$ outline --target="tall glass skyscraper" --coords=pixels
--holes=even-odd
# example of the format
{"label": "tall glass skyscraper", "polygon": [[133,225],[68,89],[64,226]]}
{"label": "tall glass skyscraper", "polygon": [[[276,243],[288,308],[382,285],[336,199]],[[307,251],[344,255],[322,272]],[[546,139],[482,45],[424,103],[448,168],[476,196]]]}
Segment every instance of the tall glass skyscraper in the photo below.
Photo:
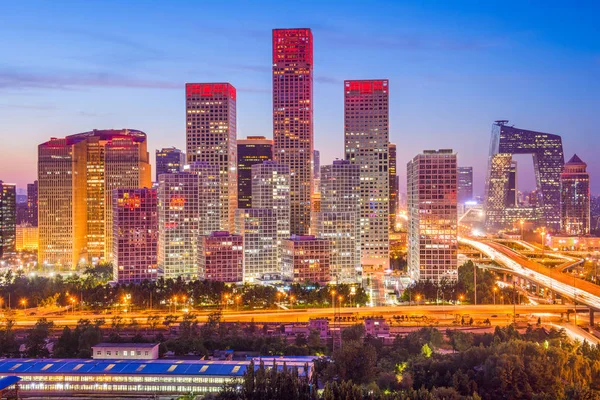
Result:
{"label": "tall glass skyscraper", "polygon": [[361,214],[360,218],[361,232],[361,264],[386,270],[389,266],[389,196],[390,192],[389,173],[389,85],[388,80],[347,80],[344,84],[345,159],[360,167],[360,174]]}
{"label": "tall glass skyscraper", "polygon": [[508,121],[501,120],[495,122],[492,126],[492,131],[486,183],[485,208],[486,218],[486,227],[493,229],[499,229],[511,227],[516,218],[522,219],[518,214],[511,214],[511,210],[506,207],[509,191],[509,180],[513,154],[532,154],[533,160],[537,190],[539,194],[539,206],[540,223],[546,226],[550,231],[559,231],[561,216],[560,207],[560,175],[563,169],[564,157],[561,137],[557,135],[520,129],[507,125]]}
{"label": "tall glass skyscraper", "polygon": [[415,280],[426,281],[457,280],[457,269],[457,203],[456,198],[457,176],[457,160],[456,153],[448,149],[440,150],[427,150],[413,158],[407,165],[407,185],[409,228],[408,233],[408,267],[410,276]]}
{"label": "tall glass skyscraper", "polygon": [[273,159],[273,140],[267,139],[263,136],[250,136],[245,139],[237,140],[238,174],[237,188],[238,190],[238,207],[243,209],[252,207],[252,165],[259,164],[265,161],[269,161]]}
{"label": "tall glass skyscraper", "polygon": [[14,252],[16,248],[16,185],[7,183],[0,181],[0,257],[2,257],[8,253]]}
{"label": "tall glass skyscraper", "polygon": [[457,201],[462,204],[473,199],[473,167],[458,167],[457,170],[458,179],[457,194]]}
{"label": "tall glass skyscraper", "polygon": [[273,118],[274,160],[289,167],[290,171],[291,200],[291,233],[300,235],[307,234],[310,227],[312,186],[313,182],[312,169],[313,147],[313,37],[310,29],[274,29],[273,34],[273,67],[272,71],[273,85]]}
{"label": "tall glass skyscraper", "polygon": [[229,83],[186,83],[186,153],[188,163],[200,161],[219,167],[220,173],[220,219],[220,229],[226,231],[234,231],[234,212],[237,206],[237,139],[236,116],[236,88]]}

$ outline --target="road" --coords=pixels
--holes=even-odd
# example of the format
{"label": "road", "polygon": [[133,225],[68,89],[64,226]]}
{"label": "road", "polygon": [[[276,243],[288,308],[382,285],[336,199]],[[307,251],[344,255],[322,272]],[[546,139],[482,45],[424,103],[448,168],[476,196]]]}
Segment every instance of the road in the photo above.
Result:
{"label": "road", "polygon": [[[391,318],[396,315],[413,316],[424,316],[436,318],[447,318],[457,315],[469,315],[477,318],[504,317],[513,315],[513,305],[425,305],[366,307],[356,308],[352,307],[336,308],[335,312],[343,316],[367,317],[372,316],[382,316],[386,318]],[[306,322],[312,318],[333,318],[333,308],[317,308],[313,309],[283,310],[234,311],[223,311],[222,320],[228,322],[284,323],[297,322]],[[161,316],[158,324],[162,325],[163,318],[167,315],[173,313],[145,311],[114,314],[99,314],[77,312],[73,314],[57,315],[46,314],[42,316],[62,327],[63,325],[75,326],[80,319],[88,319],[92,321],[98,318],[104,318],[106,324],[110,325],[115,314],[121,316],[124,324],[129,324],[133,318],[139,325],[146,325],[148,316],[153,315]],[[516,315],[531,315],[535,314],[556,315],[573,310],[573,306],[563,305],[516,305]],[[16,314],[15,318],[17,326],[33,326],[41,316],[24,316]],[[206,321],[209,314],[207,311],[193,311],[200,323]],[[177,313],[180,322],[183,314],[182,312]],[[585,311],[586,307],[579,307],[579,311]]]}
{"label": "road", "polygon": [[540,284],[569,298],[576,298],[576,301],[591,307],[600,311],[600,287],[594,284],[543,266],[542,265],[532,261],[509,248],[500,244],[488,241],[484,242],[465,238],[459,238],[460,242],[471,246],[485,254],[493,260],[503,265],[517,274]]}

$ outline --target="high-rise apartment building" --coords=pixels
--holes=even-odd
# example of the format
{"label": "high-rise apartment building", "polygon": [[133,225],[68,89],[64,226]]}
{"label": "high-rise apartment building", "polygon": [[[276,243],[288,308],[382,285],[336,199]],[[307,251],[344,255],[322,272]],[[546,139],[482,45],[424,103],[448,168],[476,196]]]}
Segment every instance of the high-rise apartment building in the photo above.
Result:
{"label": "high-rise apartment building", "polygon": [[281,164],[273,161],[267,161],[260,164],[256,164],[252,166],[252,200],[253,208],[272,209],[277,222],[277,246],[281,247],[282,240],[290,237],[290,168],[286,165]]}
{"label": "high-rise apartment building", "polygon": [[183,171],[184,166],[186,163],[186,157],[184,152],[174,147],[164,148],[156,151],[156,166],[155,179],[157,183],[160,175],[170,173],[177,173]]}
{"label": "high-rise apartment building", "polygon": [[235,222],[236,228],[235,233],[241,235],[243,240],[244,256],[244,281],[252,283],[262,279],[270,280],[276,275],[281,276],[281,267],[278,261],[279,253],[279,249],[277,243],[277,221],[273,209],[256,208],[236,209]]}
{"label": "high-rise apartment building", "polygon": [[338,282],[356,282],[360,275],[360,214],[361,210],[360,183],[360,168],[346,160],[335,160],[332,165],[321,166],[321,179],[320,210],[313,214],[315,236],[326,239],[330,242],[330,272],[332,280]]}
{"label": "high-rise apartment building", "polygon": [[241,235],[231,234],[225,231],[217,231],[207,235],[201,236],[199,241],[198,258],[198,276],[202,279],[230,283],[242,282],[243,278],[243,240]]}
{"label": "high-rise apartment building", "polygon": [[237,207],[237,140],[236,117],[236,89],[230,83],[186,83],[186,151],[188,163],[199,161],[218,166],[220,171],[220,226],[222,230],[232,231],[234,227],[234,211]]}
{"label": "high-rise apartment building", "polygon": [[147,280],[155,280],[159,276],[157,263],[158,241],[158,201],[156,189],[148,188],[133,188],[131,189],[117,189],[113,191],[113,219],[112,223],[113,229],[113,279],[120,283],[137,283]]}
{"label": "high-rise apartment building", "polygon": [[330,269],[330,251],[329,240],[317,238],[314,236],[306,235],[302,236],[292,235],[293,236],[283,241],[283,252],[282,263],[283,277],[288,280],[295,282],[313,282],[323,284],[327,283],[331,280]]}
{"label": "high-rise apartment building", "polygon": [[359,166],[361,178],[360,192],[361,196],[361,262],[363,266],[387,269],[389,265],[389,195],[390,191],[389,174],[389,85],[388,80],[346,80],[344,86],[345,158],[353,164]]}
{"label": "high-rise apartment building", "polygon": [[399,189],[397,183],[397,149],[396,144],[390,143],[389,148],[389,209],[390,231],[393,231],[396,221],[396,217],[398,205],[398,191]]}
{"label": "high-rise apartment building", "polygon": [[457,203],[464,204],[465,202],[473,200],[473,167],[457,167]]}
{"label": "high-rise apartment building", "polygon": [[273,140],[267,139],[263,136],[250,136],[245,139],[237,140],[238,174],[237,186],[238,194],[238,208],[243,209],[252,207],[252,165],[259,164],[263,162],[272,160],[273,156]]}
{"label": "high-rise apartment building", "polygon": [[456,197],[457,187],[457,157],[453,150],[427,150],[413,158],[407,165],[408,215],[409,219],[408,240],[408,267],[411,278],[418,281],[430,281],[438,282],[444,279],[451,280],[457,280],[457,201]]}
{"label": "high-rise apartment building", "polygon": [[184,172],[176,174],[164,174],[159,177],[158,198],[159,226],[158,253],[158,266],[163,272],[165,278],[175,278],[181,276],[188,280],[198,276],[198,258],[197,251],[199,235],[207,235],[219,229],[220,215],[219,197],[221,192],[219,173],[219,167],[202,162],[197,162],[190,165],[190,172]]}
{"label": "high-rise apartment building", "polygon": [[27,216],[25,222],[29,224],[34,227],[38,227],[38,182],[37,180],[32,183],[27,185]]}
{"label": "high-rise apartment building", "polygon": [[151,187],[151,174],[145,133],[136,130],[122,129],[120,130],[97,130],[68,136],[63,139],[53,139],[38,146],[38,216],[40,248],[38,254],[40,262],[48,266],[56,266],[66,268],[74,268],[81,262],[95,261],[112,258],[112,190],[124,187]]}
{"label": "high-rise apartment building", "polygon": [[17,211],[16,196],[16,185],[7,183],[0,181],[0,258],[9,253],[15,252],[16,248],[16,215]]}
{"label": "high-rise apartment building", "polygon": [[274,29],[273,34],[273,116],[274,160],[289,167],[291,179],[291,232],[300,235],[308,233],[310,227],[311,199],[313,179],[312,172],[313,144],[313,37],[310,29]]}
{"label": "high-rise apartment building", "polygon": [[532,154],[539,202],[536,207],[539,209],[540,223],[552,231],[558,231],[561,225],[560,184],[560,175],[563,169],[564,159],[561,137],[557,135],[526,130],[510,126],[506,120],[500,120],[493,124],[488,162],[485,201],[486,226],[491,229],[500,229],[512,227],[515,221],[513,209],[506,207],[509,190],[509,180],[513,154]]}
{"label": "high-rise apartment building", "polygon": [[588,165],[575,154],[564,166],[563,171],[560,176],[561,192],[561,225],[562,231],[569,235],[575,235],[582,236],[590,233],[590,179],[589,174],[586,169]]}

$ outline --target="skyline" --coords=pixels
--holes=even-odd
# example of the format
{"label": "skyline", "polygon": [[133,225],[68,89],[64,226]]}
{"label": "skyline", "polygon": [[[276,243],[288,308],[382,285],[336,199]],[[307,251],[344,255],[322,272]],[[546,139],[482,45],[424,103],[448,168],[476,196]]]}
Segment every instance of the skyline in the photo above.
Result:
{"label": "skyline", "polygon": [[[600,192],[600,185],[594,178],[600,169],[595,163],[593,151],[600,143],[594,124],[594,113],[600,105],[599,95],[600,45],[595,41],[599,28],[593,25],[594,5],[589,4],[590,12],[521,6],[477,5],[469,2],[455,7],[431,1],[434,7],[373,2],[367,10],[357,2],[319,4],[308,2],[305,10],[294,10],[294,17],[284,11],[293,7],[265,1],[255,8],[241,2],[226,8],[182,2],[165,11],[157,5],[123,4],[113,3],[104,9],[92,4],[66,3],[55,5],[34,3],[8,5],[0,21],[6,63],[0,67],[0,117],[4,123],[0,132],[4,139],[23,138],[10,144],[15,149],[0,159],[1,178],[24,188],[36,178],[36,148],[52,136],[61,137],[95,129],[135,128],[147,133],[154,173],[154,149],[173,146],[185,149],[184,87],[186,82],[225,81],[238,88],[238,139],[257,134],[272,139],[271,92],[271,33],[274,28],[307,27],[313,30],[315,54],[315,149],[321,150],[322,166],[343,157],[343,83],[345,79],[390,79],[390,141],[398,145],[398,170],[402,192],[406,185],[406,162],[425,149],[451,148],[458,153],[458,166],[474,166],[475,194],[482,195],[492,122],[504,118],[521,128],[562,135],[567,160],[576,152],[590,167],[592,194]],[[214,19],[200,20],[197,15],[222,16],[226,9],[230,21],[247,16],[250,28],[230,27]],[[530,159],[520,173],[527,173],[525,184],[534,180]],[[143,23],[133,28],[128,18],[133,11]],[[268,5],[277,4],[277,12],[269,12]],[[373,63],[372,57],[380,57],[387,62]]]}

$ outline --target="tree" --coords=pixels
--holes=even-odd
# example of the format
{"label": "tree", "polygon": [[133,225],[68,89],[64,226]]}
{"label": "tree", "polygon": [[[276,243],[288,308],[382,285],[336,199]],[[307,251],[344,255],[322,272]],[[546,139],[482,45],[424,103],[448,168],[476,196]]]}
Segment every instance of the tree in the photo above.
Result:
{"label": "tree", "polygon": [[40,318],[35,325],[28,333],[25,344],[25,356],[32,358],[44,358],[49,357],[50,353],[47,347],[50,330],[53,326],[53,322],[49,321],[45,318]]}
{"label": "tree", "polygon": [[421,354],[426,358],[427,358],[431,357],[432,353],[432,351],[428,344],[426,343],[422,346],[421,350]]}

